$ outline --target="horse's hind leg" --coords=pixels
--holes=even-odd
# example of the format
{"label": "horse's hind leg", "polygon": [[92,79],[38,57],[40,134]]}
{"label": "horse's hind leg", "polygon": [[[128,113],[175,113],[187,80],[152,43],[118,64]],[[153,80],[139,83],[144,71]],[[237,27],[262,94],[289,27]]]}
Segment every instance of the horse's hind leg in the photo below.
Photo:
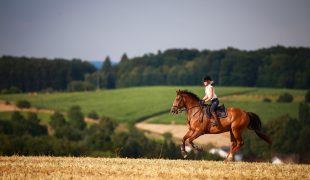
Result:
{"label": "horse's hind leg", "polygon": [[232,156],[236,153],[235,152],[239,150],[240,148],[244,143],[244,142],[241,135],[242,131],[238,129],[234,129],[233,131],[232,129],[232,132],[236,140],[236,146],[233,148],[232,149],[230,153]]}
{"label": "horse's hind leg", "polygon": [[226,161],[232,161],[233,160],[233,156],[232,151],[233,149],[233,147],[234,149],[237,144],[236,137],[235,139],[233,132],[232,134],[232,130],[230,130],[230,136],[231,144],[230,151],[229,151],[225,160]]}

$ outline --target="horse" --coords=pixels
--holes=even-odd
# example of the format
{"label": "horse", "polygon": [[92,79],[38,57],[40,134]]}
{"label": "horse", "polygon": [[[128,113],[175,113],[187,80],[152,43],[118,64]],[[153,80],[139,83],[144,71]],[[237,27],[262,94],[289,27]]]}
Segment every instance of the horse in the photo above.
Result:
{"label": "horse", "polygon": [[202,148],[194,144],[193,141],[200,136],[206,134],[217,134],[226,132],[230,131],[230,139],[231,143],[230,150],[224,161],[233,161],[234,154],[239,150],[244,143],[242,136],[242,132],[247,128],[251,130],[255,131],[256,135],[268,143],[273,144],[269,136],[261,131],[261,126],[262,128],[260,117],[256,114],[252,112],[247,112],[239,108],[227,108],[227,117],[223,118],[219,118],[219,126],[213,126],[210,122],[210,118],[204,115],[204,108],[199,97],[195,94],[186,90],[177,90],[176,92],[177,94],[174,101],[172,106],[170,112],[174,114],[178,114],[180,112],[185,109],[187,113],[187,123],[189,128],[182,140],[181,153],[185,159],[189,153],[185,150],[185,143],[187,139],[193,150],[196,152],[202,151]]}

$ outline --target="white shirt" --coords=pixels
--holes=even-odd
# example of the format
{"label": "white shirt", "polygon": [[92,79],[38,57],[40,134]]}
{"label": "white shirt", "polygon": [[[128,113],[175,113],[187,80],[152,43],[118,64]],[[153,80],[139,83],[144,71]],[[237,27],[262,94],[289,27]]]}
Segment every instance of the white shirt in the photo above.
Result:
{"label": "white shirt", "polygon": [[214,91],[213,96],[211,100],[216,99],[217,98],[217,94],[216,96],[215,91],[212,85],[210,83],[209,85],[205,87],[205,94],[209,97],[211,97],[213,95],[211,94],[212,92],[211,88],[213,88],[213,93]]}

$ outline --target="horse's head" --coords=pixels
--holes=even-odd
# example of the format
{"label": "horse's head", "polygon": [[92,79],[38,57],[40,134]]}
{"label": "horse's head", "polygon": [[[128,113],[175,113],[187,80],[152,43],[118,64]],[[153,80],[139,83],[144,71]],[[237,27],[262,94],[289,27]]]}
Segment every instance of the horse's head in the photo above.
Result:
{"label": "horse's head", "polygon": [[177,95],[174,101],[170,111],[172,113],[178,114],[179,110],[185,107],[184,97],[182,96],[182,92],[183,91],[179,90],[175,92],[177,93]]}

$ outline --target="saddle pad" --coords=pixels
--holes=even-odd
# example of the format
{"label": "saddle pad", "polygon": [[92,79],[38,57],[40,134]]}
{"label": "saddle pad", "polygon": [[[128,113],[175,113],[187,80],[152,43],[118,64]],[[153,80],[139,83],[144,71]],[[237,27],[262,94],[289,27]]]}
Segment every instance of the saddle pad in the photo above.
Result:
{"label": "saddle pad", "polygon": [[[227,117],[227,110],[224,105],[224,104],[220,106],[218,106],[218,107],[215,111],[218,118],[223,118]],[[209,104],[205,106],[205,111],[208,118],[211,118],[212,117],[210,107],[211,109],[211,104],[210,106]]]}

